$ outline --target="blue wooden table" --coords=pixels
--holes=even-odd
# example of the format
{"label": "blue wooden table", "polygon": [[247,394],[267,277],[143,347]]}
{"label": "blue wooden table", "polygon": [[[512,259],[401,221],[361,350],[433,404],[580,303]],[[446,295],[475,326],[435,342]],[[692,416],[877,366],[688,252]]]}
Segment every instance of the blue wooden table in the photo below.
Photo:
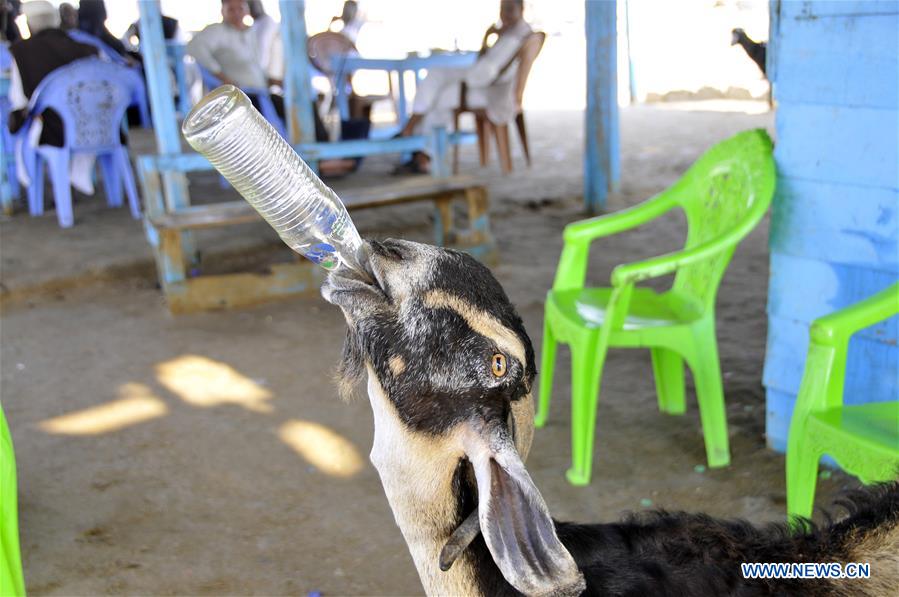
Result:
{"label": "blue wooden table", "polygon": [[[461,68],[474,64],[478,57],[478,52],[453,52],[451,53],[437,53],[426,56],[411,56],[404,58],[367,58],[356,56],[347,56],[344,60],[337,79],[360,70],[379,70],[398,74],[398,101],[397,105],[398,117],[398,124],[403,125],[408,118],[408,112],[405,88],[405,72],[414,71],[418,80],[419,72],[423,69],[450,68]],[[349,119],[349,106],[347,93],[338,93],[338,107],[340,111],[341,119]]]}

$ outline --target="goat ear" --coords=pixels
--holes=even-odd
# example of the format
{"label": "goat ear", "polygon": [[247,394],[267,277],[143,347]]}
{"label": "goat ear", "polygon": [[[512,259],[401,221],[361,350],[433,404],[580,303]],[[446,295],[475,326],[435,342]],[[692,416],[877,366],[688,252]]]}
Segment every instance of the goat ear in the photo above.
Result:
{"label": "goat ear", "polygon": [[479,499],[479,519],[482,533],[495,562],[505,578],[514,588],[526,595],[579,595],[585,588],[585,581],[573,558],[557,537],[554,524],[544,501],[510,442],[502,442],[506,446],[499,451],[483,450],[472,461],[477,479]]}

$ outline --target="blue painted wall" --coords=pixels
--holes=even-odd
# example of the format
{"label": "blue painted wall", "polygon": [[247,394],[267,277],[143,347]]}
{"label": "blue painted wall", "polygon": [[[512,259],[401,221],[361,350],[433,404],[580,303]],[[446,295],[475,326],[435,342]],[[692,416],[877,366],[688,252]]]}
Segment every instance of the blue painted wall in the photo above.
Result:
{"label": "blue painted wall", "polygon": [[[899,278],[899,39],[899,1],[772,0],[768,68],[777,103],[775,156],[778,167],[778,187],[771,218],[771,265],[768,308],[769,322],[764,382],[767,389],[767,442],[775,451],[785,451],[789,423],[805,362],[810,321],[878,292]],[[899,316],[855,334],[850,343],[844,399],[847,404],[898,399],[899,393]]]}

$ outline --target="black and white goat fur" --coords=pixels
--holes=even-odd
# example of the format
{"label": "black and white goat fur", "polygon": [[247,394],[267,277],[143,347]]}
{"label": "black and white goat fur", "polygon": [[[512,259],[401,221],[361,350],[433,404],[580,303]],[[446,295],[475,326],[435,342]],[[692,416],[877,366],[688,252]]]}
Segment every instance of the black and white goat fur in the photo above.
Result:
{"label": "black and white goat fur", "polygon": [[[793,595],[895,595],[899,582],[899,484],[885,485],[855,497],[848,517],[826,527],[793,532],[785,526],[754,527],[746,522],[717,520],[701,514],[655,512],[615,523],[586,525],[555,522],[524,466],[533,431],[532,383],[536,372],[532,345],[514,308],[488,269],[466,254],[415,243],[394,240],[366,243],[361,260],[369,278],[332,274],[322,289],[324,298],[342,309],[349,327],[339,374],[344,391],[365,379],[374,417],[375,431],[371,459],[380,476],[397,523],[407,543],[428,595]],[[869,562],[871,578],[864,580],[747,580],[741,574],[740,562]]]}

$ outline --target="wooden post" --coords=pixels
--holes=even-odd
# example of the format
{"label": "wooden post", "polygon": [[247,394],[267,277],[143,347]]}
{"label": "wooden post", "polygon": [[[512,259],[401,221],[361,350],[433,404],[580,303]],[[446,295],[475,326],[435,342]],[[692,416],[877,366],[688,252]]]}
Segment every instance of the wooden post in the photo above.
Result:
{"label": "wooden post", "polygon": [[617,2],[613,0],[586,0],[587,84],[586,137],[584,172],[585,177],[584,192],[587,211],[594,214],[604,206],[608,192],[617,190],[620,182],[618,105],[617,100],[616,14]]}
{"label": "wooden post", "polygon": [[[141,51],[152,113],[153,126],[159,154],[177,154],[181,152],[180,133],[175,113],[174,96],[170,81],[167,50],[163,34],[159,0],[139,0]],[[172,209],[184,207],[190,204],[186,178],[183,173],[167,172],[162,176],[167,208]],[[191,257],[191,261],[195,261],[195,254],[192,236],[189,232],[183,232],[182,245]]]}
{"label": "wooden post", "polygon": [[281,24],[281,31],[284,48],[285,64],[284,92],[285,106],[288,134],[291,144],[316,142],[310,70],[307,51],[307,33],[305,21],[305,0],[280,0]]}

